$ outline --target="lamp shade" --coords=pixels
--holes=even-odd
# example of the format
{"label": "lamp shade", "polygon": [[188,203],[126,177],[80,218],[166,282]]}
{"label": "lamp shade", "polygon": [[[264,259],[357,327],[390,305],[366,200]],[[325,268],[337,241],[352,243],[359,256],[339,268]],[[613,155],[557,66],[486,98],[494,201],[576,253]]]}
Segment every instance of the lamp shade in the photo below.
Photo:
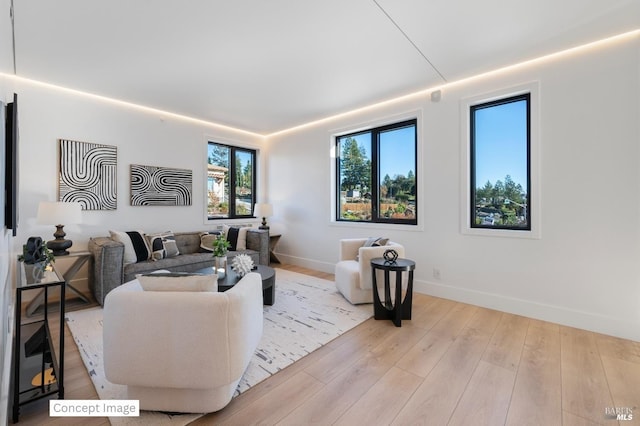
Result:
{"label": "lamp shade", "polygon": [[254,209],[254,215],[257,217],[269,217],[273,215],[273,208],[272,204],[266,203],[256,203]]}
{"label": "lamp shade", "polygon": [[39,203],[37,215],[37,224],[50,225],[73,224],[81,223],[81,204],[74,202],[57,202],[43,201]]}

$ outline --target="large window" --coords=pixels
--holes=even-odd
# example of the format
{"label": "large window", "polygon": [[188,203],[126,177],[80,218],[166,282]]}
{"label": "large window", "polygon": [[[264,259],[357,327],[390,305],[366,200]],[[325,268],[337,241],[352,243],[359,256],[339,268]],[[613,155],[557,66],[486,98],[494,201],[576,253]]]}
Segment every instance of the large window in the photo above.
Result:
{"label": "large window", "polygon": [[531,146],[530,93],[519,95],[470,106],[470,196],[470,224],[471,228],[507,229],[512,230],[531,230],[531,169],[530,152]]}
{"label": "large window", "polygon": [[410,224],[417,224],[417,140],[416,119],[336,137],[337,205],[336,218],[341,221]]}
{"label": "large window", "polygon": [[256,198],[256,183],[255,179],[256,173],[256,151],[217,143],[208,142],[207,188],[207,216],[209,220],[216,219],[247,218],[253,216],[253,208]]}

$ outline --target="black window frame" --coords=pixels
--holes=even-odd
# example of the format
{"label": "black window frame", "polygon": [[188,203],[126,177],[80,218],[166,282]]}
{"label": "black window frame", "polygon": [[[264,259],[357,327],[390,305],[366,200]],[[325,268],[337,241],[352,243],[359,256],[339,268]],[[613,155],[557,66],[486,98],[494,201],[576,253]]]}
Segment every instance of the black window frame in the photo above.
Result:
{"label": "black window frame", "polygon": [[[384,125],[369,129],[357,131],[336,136],[334,141],[336,162],[335,167],[336,177],[335,175],[336,205],[335,218],[336,222],[359,223],[397,224],[404,225],[418,225],[418,205],[419,201],[418,196],[418,121],[416,117],[402,121]],[[415,201],[413,218],[408,219],[380,217],[379,213],[380,195],[380,172],[379,168],[380,164],[379,158],[380,148],[380,134],[384,132],[410,127],[412,125],[414,129],[414,157]],[[342,219],[341,214],[341,150],[340,141],[353,136],[361,135],[367,133],[371,133],[371,189],[371,220],[360,220]]]}
{"label": "black window frame", "polygon": [[[530,232],[532,228],[531,214],[532,210],[531,199],[531,92],[519,94],[505,97],[472,105],[469,108],[470,132],[469,138],[470,148],[470,175],[469,179],[470,189],[469,210],[470,208],[470,228],[483,229],[509,230]],[[521,101],[526,101],[526,172],[527,176],[525,209],[526,226],[494,225],[490,225],[476,224],[476,191],[477,187],[476,176],[476,151],[475,112],[479,110]]]}
{"label": "black window frame", "polygon": [[[254,213],[255,204],[257,199],[257,150],[213,141],[207,141],[207,156],[210,144],[224,147],[229,149],[230,165],[228,173],[229,177],[229,212],[227,217],[209,217],[208,208],[206,213],[208,221],[238,219],[248,219],[255,218]],[[250,213],[246,215],[236,215],[236,166],[235,157],[237,152],[245,152],[250,154],[252,158],[252,192]],[[208,198],[204,204],[208,207]],[[207,166],[210,160],[207,158]]]}

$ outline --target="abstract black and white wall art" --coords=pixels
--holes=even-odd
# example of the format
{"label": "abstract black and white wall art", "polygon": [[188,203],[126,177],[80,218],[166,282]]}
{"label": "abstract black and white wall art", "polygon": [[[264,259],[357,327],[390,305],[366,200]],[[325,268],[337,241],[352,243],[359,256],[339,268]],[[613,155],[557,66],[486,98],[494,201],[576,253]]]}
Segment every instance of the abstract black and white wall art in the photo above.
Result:
{"label": "abstract black and white wall art", "polygon": [[60,157],[59,186],[59,201],[72,202],[79,202],[84,210],[115,210],[117,206],[117,147],[113,146],[67,140],[59,139]]}
{"label": "abstract black and white wall art", "polygon": [[192,202],[192,171],[187,169],[180,169],[140,165],[131,165],[130,177],[131,181],[131,206],[189,206]]}

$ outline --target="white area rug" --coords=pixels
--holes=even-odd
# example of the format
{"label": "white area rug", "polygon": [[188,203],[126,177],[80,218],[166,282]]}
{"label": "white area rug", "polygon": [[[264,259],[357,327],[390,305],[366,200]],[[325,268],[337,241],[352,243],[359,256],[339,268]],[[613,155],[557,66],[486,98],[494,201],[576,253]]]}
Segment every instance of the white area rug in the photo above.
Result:
{"label": "white area rug", "polygon": [[[264,306],[264,330],[262,339],[236,391],[236,396],[366,320],[373,315],[372,305],[353,306],[338,293],[333,282],[285,270],[277,269],[276,274],[276,294],[274,306]],[[85,310],[66,313],[66,320],[98,394],[101,399],[126,399],[126,387],[110,383],[105,379],[102,360],[102,308],[98,307]],[[112,425],[184,425],[201,416],[197,414],[193,415],[170,415],[158,412],[141,411],[140,418],[110,417]]]}

